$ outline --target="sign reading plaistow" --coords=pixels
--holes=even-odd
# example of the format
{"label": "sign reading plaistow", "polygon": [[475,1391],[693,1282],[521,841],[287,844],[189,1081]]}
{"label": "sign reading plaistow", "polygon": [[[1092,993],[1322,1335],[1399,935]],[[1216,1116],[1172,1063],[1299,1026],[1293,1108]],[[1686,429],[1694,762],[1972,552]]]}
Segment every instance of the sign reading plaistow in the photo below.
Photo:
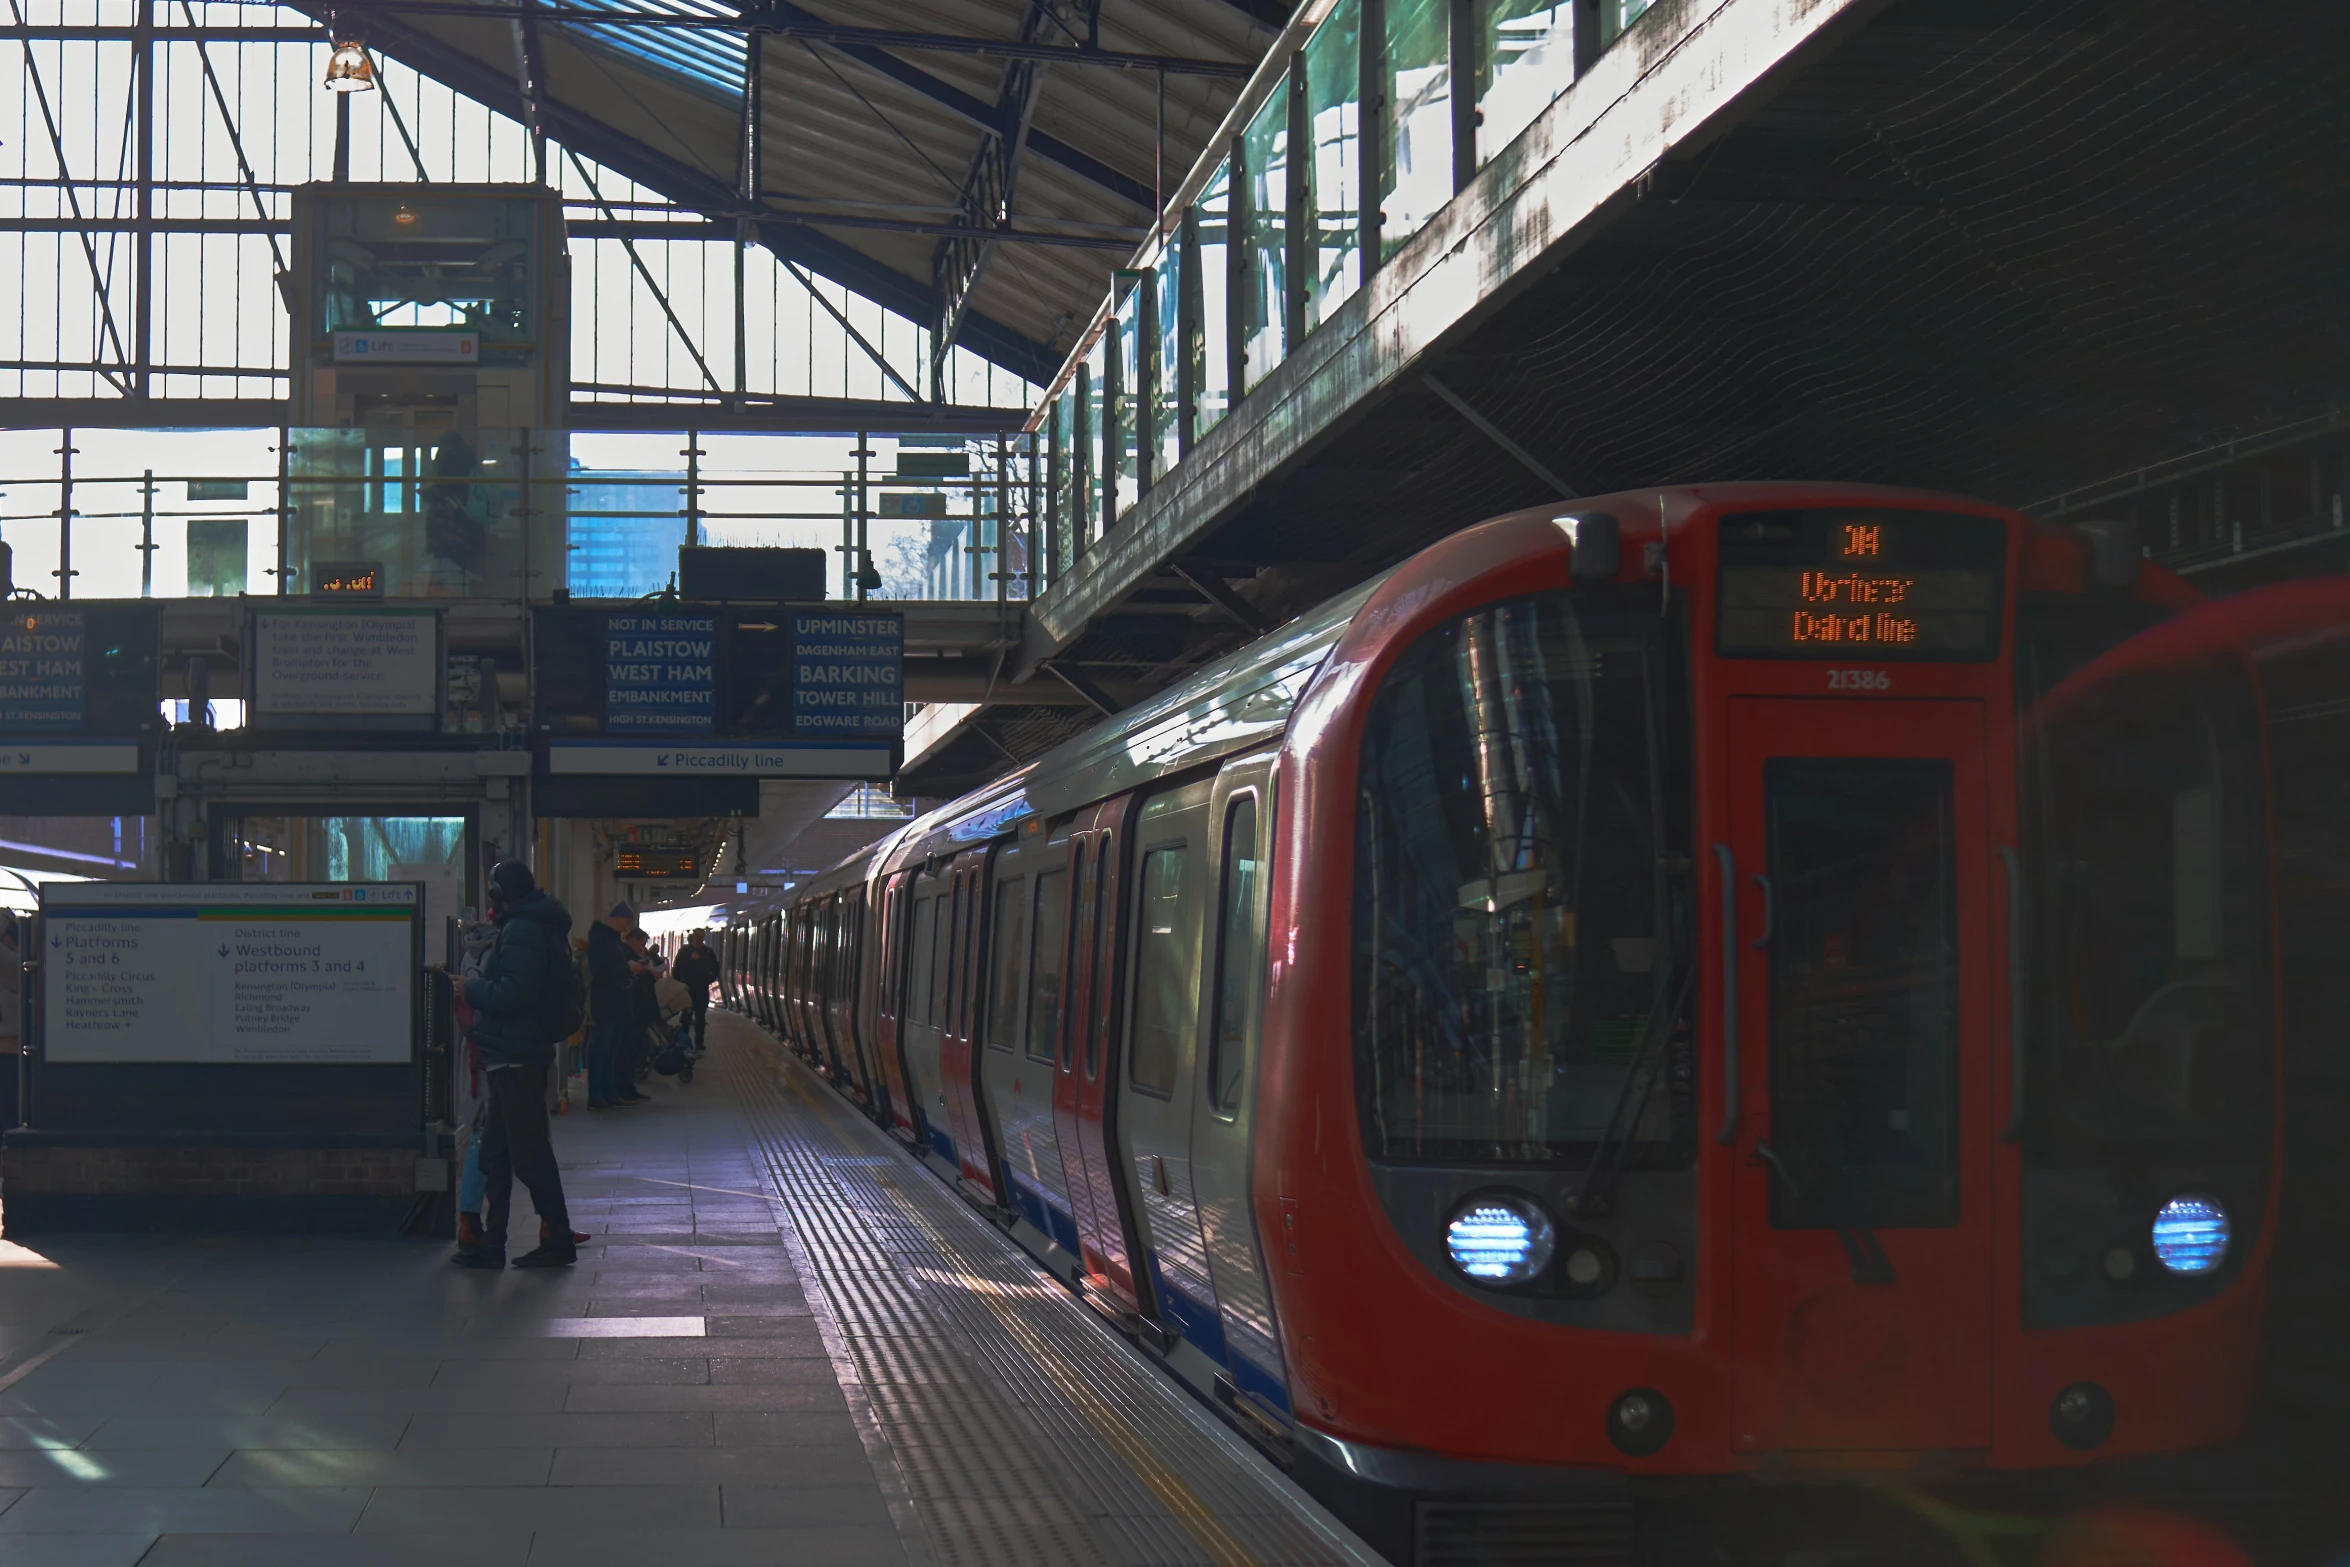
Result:
{"label": "sign reading plaistow", "polygon": [[54,1063],[126,1062],[407,1064],[413,1057],[419,950],[418,889],[413,885],[50,883],[42,885],[41,1016],[45,1058]]}
{"label": "sign reading plaistow", "polygon": [[0,619],[0,731],[74,730],[82,727],[84,716],[83,622],[79,610],[12,604]]}

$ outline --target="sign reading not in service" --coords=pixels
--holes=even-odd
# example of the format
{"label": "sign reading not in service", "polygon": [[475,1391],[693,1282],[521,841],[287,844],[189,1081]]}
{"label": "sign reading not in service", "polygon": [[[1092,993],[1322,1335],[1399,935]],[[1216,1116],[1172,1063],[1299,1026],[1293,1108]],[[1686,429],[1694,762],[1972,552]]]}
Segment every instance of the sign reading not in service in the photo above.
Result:
{"label": "sign reading not in service", "polygon": [[413,1058],[420,947],[419,897],[416,885],[50,883],[42,885],[41,1016],[44,1057],[59,1064],[100,1062],[406,1064]]}

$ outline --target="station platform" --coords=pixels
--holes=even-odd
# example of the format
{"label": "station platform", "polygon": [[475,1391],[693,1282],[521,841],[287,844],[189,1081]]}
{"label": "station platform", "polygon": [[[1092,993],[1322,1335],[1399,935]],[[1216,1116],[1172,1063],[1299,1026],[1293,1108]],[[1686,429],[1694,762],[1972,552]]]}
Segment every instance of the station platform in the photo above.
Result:
{"label": "station platform", "polygon": [[[0,1248],[0,1559],[11,1567],[335,1564],[891,1564],[1370,1564],[1379,1559],[746,1020],[714,1012],[709,1055],[690,1086],[656,1080],[646,1106],[558,1118],[556,1142],[575,1228],[594,1234],[574,1269],[486,1274],[451,1268],[446,1243],[397,1238],[76,1236]],[[516,1241],[532,1227],[518,1189]]]}

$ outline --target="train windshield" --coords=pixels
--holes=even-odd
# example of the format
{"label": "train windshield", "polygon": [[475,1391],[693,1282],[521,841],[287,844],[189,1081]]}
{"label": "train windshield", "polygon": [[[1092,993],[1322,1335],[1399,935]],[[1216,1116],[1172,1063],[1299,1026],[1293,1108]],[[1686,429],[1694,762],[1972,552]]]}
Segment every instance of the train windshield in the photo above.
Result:
{"label": "train windshield", "polygon": [[2265,758],[2252,677],[2232,648],[2199,648],[2175,626],[2154,632],[2158,611],[2069,600],[2025,608],[2018,653],[2026,905],[2029,1069],[2027,1150],[2040,1165],[2122,1168],[2146,1179],[2178,1166],[2261,1165],[2274,1112]]}
{"label": "train windshield", "polygon": [[1670,677],[1655,616],[1584,616],[1566,594],[1541,594],[1487,606],[1433,631],[1407,649],[1387,676],[1367,718],[1358,810],[1354,1008],[1366,1126],[1375,1158],[1456,1163],[1569,1161],[1589,1157],[1604,1139],[1643,1161],[1683,1142],[1686,1072],[1662,1070],[1675,1046],[1681,965],[1668,916],[1676,885],[1667,876],[1661,711]]}

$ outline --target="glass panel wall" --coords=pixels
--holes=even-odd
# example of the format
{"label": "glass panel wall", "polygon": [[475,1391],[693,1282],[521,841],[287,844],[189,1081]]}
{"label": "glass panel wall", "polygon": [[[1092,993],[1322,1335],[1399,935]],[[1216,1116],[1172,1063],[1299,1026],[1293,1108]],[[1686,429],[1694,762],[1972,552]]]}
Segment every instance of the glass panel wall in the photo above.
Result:
{"label": "glass panel wall", "polygon": [[1081,368],[1080,388],[1091,395],[1082,395],[1080,406],[1085,425],[1082,447],[1086,462],[1082,491],[1082,506],[1076,521],[1076,551],[1081,557],[1101,531],[1103,514],[1103,426],[1108,423],[1109,385],[1106,372],[1109,333],[1105,332],[1091,345]]}
{"label": "glass panel wall", "polygon": [[1172,469],[1189,445],[1183,394],[1188,362],[1183,346],[1182,305],[1187,289],[1186,248],[1179,233],[1164,243],[1152,267],[1149,285],[1151,311],[1150,356],[1152,360],[1150,421],[1153,438],[1149,469],[1154,480]]}
{"label": "glass panel wall", "polygon": [[1356,291],[1361,281],[1361,41],[1359,0],[1342,0],[1308,41],[1303,51],[1311,154],[1306,195],[1309,220],[1306,326],[1309,331],[1325,320]]}
{"label": "glass panel wall", "polygon": [[1378,194],[1381,261],[1392,255],[1431,219],[1452,196],[1454,160],[1449,0],[1387,0],[1384,9],[1384,114]]}
{"label": "glass panel wall", "polygon": [[509,598],[544,595],[567,580],[566,552],[561,548],[563,487],[540,482],[568,472],[568,441],[559,431],[451,428],[438,430],[346,428],[293,430],[289,456],[290,519],[284,548],[292,591],[304,592],[325,569],[372,568],[387,598]]}
{"label": "glass panel wall", "polygon": [[1602,0],[1603,26],[1602,47],[1611,44],[1652,7],[1654,0]]}
{"label": "glass panel wall", "polygon": [[[1189,209],[1169,217],[1170,241],[1145,263],[1152,284],[1138,304],[1124,282],[1113,304],[1108,347],[1094,344],[1068,377],[1114,397],[1139,396],[1131,412],[1119,401],[1095,410],[1077,461],[1093,464],[1080,534],[1103,526],[1102,472],[1109,474],[1108,515],[1120,513],[1361,287],[1367,275],[1420,233],[1474,170],[1506,149],[1610,46],[1654,7],[1650,0],[1380,0],[1365,31],[1365,0],[1338,0],[1245,124],[1233,152],[1217,163]],[[1081,393],[1072,424],[1085,423],[1089,408]],[[1104,434],[1100,418],[1128,419]]]}
{"label": "glass panel wall", "polygon": [[1575,77],[1574,0],[1488,0],[1482,31],[1477,103],[1479,131],[1477,153],[1480,164],[1510,143],[1557,97],[1571,86]]}
{"label": "glass panel wall", "polygon": [[1289,227],[1289,79],[1285,76],[1250,122],[1242,138],[1242,161],[1245,179],[1243,209],[1243,294],[1240,313],[1244,360],[1244,391],[1252,389],[1285,359],[1288,351]]}
{"label": "glass panel wall", "polygon": [[1074,382],[1053,402],[1046,436],[1049,467],[1045,498],[1045,511],[1051,531],[1047,554],[1047,576],[1056,579],[1075,554],[1073,519],[1079,492],[1078,476],[1082,473],[1081,453],[1076,434],[1078,388]]}
{"label": "glass panel wall", "polygon": [[1195,308],[1191,353],[1193,368],[1193,429],[1203,435],[1223,418],[1232,400],[1229,242],[1232,205],[1231,164],[1228,158],[1218,164],[1191,212],[1192,240],[1197,260],[1186,280],[1194,291]]}
{"label": "glass panel wall", "polygon": [[1111,434],[1109,449],[1114,461],[1111,516],[1121,516],[1139,498],[1141,487],[1141,454],[1147,434],[1144,428],[1147,396],[1145,346],[1150,274],[1146,271],[1121,272],[1116,283],[1123,295],[1114,314],[1110,335],[1112,373],[1110,407]]}
{"label": "glass panel wall", "polygon": [[[0,430],[0,540],[12,552],[12,586],[52,598],[60,592],[60,570],[71,570],[71,598],[213,597],[276,593],[279,519],[278,429],[72,430],[70,501],[65,501],[64,433],[54,427]],[[61,564],[60,505],[71,510],[70,565]]]}

